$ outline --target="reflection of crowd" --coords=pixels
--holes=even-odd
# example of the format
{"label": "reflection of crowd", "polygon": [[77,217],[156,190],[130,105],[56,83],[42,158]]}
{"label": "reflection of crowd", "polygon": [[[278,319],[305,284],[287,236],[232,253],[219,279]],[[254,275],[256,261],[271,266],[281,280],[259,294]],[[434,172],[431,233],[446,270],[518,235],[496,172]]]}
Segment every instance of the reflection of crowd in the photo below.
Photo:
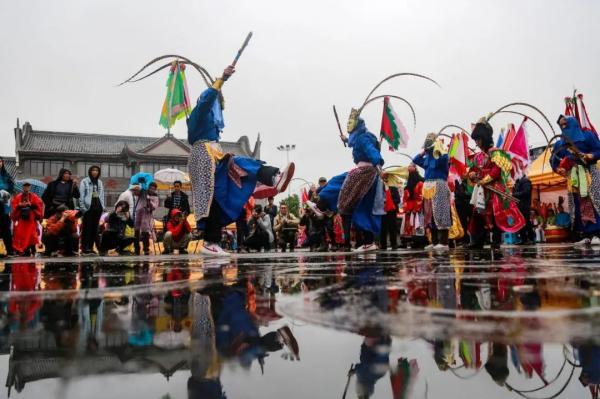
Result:
{"label": "reflection of crowd", "polygon": [[[165,267],[146,263],[133,264],[128,268],[108,266],[98,274],[88,265],[68,265],[58,268],[40,268],[34,263],[6,263],[0,283],[0,289],[9,292],[26,291],[32,293],[25,296],[11,296],[7,303],[0,303],[0,342],[4,352],[8,351],[7,342],[14,346],[12,359],[14,372],[7,382],[20,392],[26,383],[47,376],[60,376],[68,370],[72,373],[80,358],[91,356],[107,359],[119,355],[108,363],[101,360],[94,366],[75,371],[75,375],[106,372],[109,366],[113,372],[130,372],[155,367],[168,377],[180,367],[192,370],[188,385],[189,397],[225,397],[219,378],[220,367],[227,362],[236,362],[247,368],[256,360],[263,368],[267,353],[284,350],[285,356],[299,361],[299,346],[291,329],[281,324],[267,332],[260,331],[282,317],[275,312],[275,298],[278,288],[270,273],[262,273],[250,278],[237,280],[230,286],[216,281],[199,290],[190,289],[189,281],[193,274],[188,267],[176,263]],[[41,373],[33,375],[29,374],[30,367],[45,356],[57,359],[50,369],[45,369],[49,363],[42,362]],[[167,289],[130,291],[127,287],[149,285],[158,281],[168,284]],[[136,360],[136,353],[156,360],[156,366]],[[160,364],[162,355],[179,357],[180,362]],[[221,271],[228,282],[235,265],[227,265]],[[122,291],[104,294],[94,289],[123,287]],[[90,295],[81,298],[79,288],[89,290]],[[41,292],[57,291],[56,295],[40,296]]]}

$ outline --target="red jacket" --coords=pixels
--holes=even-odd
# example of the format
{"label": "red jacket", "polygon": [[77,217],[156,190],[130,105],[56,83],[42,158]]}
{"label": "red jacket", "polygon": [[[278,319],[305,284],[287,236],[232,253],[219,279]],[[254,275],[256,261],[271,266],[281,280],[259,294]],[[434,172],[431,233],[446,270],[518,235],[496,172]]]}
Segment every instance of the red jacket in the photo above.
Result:
{"label": "red jacket", "polygon": [[188,219],[183,218],[177,225],[173,221],[173,217],[180,213],[183,217],[181,210],[177,209],[173,209],[170,214],[170,218],[167,224],[167,231],[171,233],[175,241],[179,241],[184,235],[191,232],[192,230],[187,220]]}
{"label": "red jacket", "polygon": [[413,190],[414,194],[413,193],[412,199],[408,190],[404,189],[403,200],[403,209],[405,213],[414,212],[420,212],[422,209],[422,195],[423,181],[417,183]]}
{"label": "red jacket", "polygon": [[28,247],[36,245],[39,241],[38,226],[38,220],[41,221],[43,216],[44,208],[43,202],[36,194],[29,192],[28,194],[22,193],[17,194],[13,199],[11,204],[13,211],[10,216],[13,220],[13,241],[12,245],[15,250],[19,252],[25,251]]}
{"label": "red jacket", "polygon": [[55,214],[46,220],[46,230],[48,234],[53,235],[60,235],[64,230],[66,226],[72,235],[77,233],[77,218],[73,213],[69,211],[65,211],[67,214],[65,221],[62,220]]}

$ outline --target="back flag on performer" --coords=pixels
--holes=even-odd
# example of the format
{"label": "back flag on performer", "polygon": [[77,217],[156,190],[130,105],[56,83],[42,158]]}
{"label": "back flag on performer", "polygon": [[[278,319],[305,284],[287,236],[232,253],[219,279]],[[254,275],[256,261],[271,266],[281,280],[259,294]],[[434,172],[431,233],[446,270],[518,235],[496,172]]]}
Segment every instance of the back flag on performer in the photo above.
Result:
{"label": "back flag on performer", "polygon": [[595,128],[592,124],[589,118],[585,105],[583,101],[583,94],[577,94],[577,98],[581,109],[579,115],[580,113],[580,121],[581,129],[585,131],[590,131],[595,133],[598,134]]}
{"label": "back flag on performer", "polygon": [[468,140],[468,136],[463,132],[453,135],[449,147],[449,151],[448,153],[450,161],[451,166],[456,172],[457,176],[463,176],[467,172]]}
{"label": "back flag on performer", "polygon": [[504,143],[502,149],[511,155],[511,159],[513,164],[513,177],[517,178],[523,175],[524,171],[530,163],[528,142],[527,139],[526,122],[528,118],[526,116],[516,132],[513,125],[511,123],[511,127]]}
{"label": "back flag on performer", "polygon": [[185,75],[185,64],[181,63],[177,61],[173,61],[167,82],[167,94],[163,105],[159,124],[169,130],[175,123],[178,120],[188,116],[191,111],[190,103]]}
{"label": "back flag on performer", "polygon": [[505,136],[504,133],[505,133],[504,129],[501,129],[501,131],[496,143],[496,147],[498,148],[502,148],[503,144],[505,140]]}
{"label": "back flag on performer", "polygon": [[384,99],[384,103],[381,126],[380,136],[387,141],[390,147],[395,150],[399,148],[406,148],[408,143],[408,136],[406,128],[393,109],[389,101],[389,97],[387,95]]}

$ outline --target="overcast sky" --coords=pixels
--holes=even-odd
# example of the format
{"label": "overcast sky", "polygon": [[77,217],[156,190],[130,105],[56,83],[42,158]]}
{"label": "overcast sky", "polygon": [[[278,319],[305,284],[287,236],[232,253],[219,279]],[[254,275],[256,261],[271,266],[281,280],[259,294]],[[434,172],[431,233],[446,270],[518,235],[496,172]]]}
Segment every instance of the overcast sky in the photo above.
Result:
{"label": "overcast sky", "polygon": [[[428,75],[441,83],[441,90],[428,82],[405,78],[389,82],[377,92],[400,95],[413,103],[417,113],[417,129],[413,133],[410,113],[404,104],[393,102],[397,113],[411,129],[408,153],[416,153],[426,133],[449,123],[465,126],[509,101],[528,101],[545,111],[553,123],[563,108],[562,98],[576,88],[583,92],[592,121],[600,125],[600,2],[592,0],[570,1],[539,0],[367,1],[346,0],[192,1],[2,1],[0,2],[0,53],[2,57],[0,112],[2,143],[0,154],[14,155],[13,129],[17,118],[31,123],[34,129],[153,136],[160,137],[165,133],[158,123],[167,71],[134,85],[116,88],[116,84],[154,57],[174,52],[195,60],[216,76],[230,63],[248,30],[255,34],[238,65],[238,71],[225,87],[226,103],[224,140],[236,140],[241,135],[248,135],[252,143],[261,132],[263,160],[282,165],[286,156],[276,150],[278,144],[295,143],[298,149],[290,155],[298,163],[297,176],[312,180],[322,175],[331,176],[352,167],[350,151],[340,144],[330,105],[336,103],[344,125],[350,107],[360,105],[369,90],[383,77],[396,72],[414,72]],[[363,113],[369,129],[378,135],[382,104],[376,103]],[[190,70],[188,78],[190,92],[194,100],[204,87],[199,77]],[[383,151],[387,164],[406,163],[405,158]],[[541,133],[530,126],[530,143],[544,143]],[[187,137],[183,120],[173,129],[177,137]],[[496,131],[510,120],[498,118],[493,121]]]}

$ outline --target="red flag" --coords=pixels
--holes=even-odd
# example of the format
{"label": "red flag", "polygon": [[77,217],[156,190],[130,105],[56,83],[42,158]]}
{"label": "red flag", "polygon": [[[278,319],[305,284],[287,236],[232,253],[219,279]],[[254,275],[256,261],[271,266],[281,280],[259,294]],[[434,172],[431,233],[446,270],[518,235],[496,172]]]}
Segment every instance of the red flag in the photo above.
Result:
{"label": "red flag", "polygon": [[593,132],[597,134],[597,132],[594,126],[592,125],[588,115],[587,112],[585,105],[583,101],[583,94],[578,94],[577,97],[579,101],[580,107],[581,105],[580,120],[580,125],[582,129],[582,130],[589,131]]}
{"label": "red flag", "polygon": [[511,160],[513,164],[513,177],[517,178],[523,175],[524,170],[526,169],[530,162],[529,153],[529,149],[527,139],[527,133],[525,124],[528,118],[525,116],[517,132],[514,131],[514,125],[511,125],[511,129],[503,147],[503,149],[511,155]]}
{"label": "red flag", "polygon": [[308,197],[308,193],[306,189],[304,187],[301,192],[301,203],[303,204],[307,202],[309,198]]}
{"label": "red flag", "polygon": [[384,103],[380,134],[381,138],[385,138],[390,147],[395,150],[399,148],[406,148],[408,140],[408,136],[406,128],[393,109],[389,101],[389,97],[385,96],[384,99]]}
{"label": "red flag", "polygon": [[451,169],[454,169],[455,174],[459,176],[463,176],[466,172],[467,168],[468,146],[468,136],[463,132],[461,133],[453,135],[449,147],[449,154]]}

